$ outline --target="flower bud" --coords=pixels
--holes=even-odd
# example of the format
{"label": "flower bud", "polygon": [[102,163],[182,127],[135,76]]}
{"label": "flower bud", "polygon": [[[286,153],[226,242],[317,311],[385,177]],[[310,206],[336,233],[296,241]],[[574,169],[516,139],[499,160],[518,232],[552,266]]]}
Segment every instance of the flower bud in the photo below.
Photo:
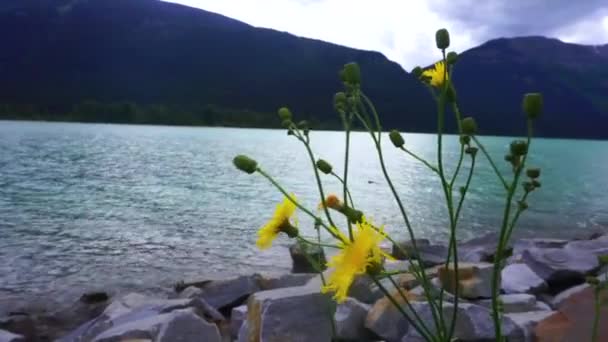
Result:
{"label": "flower bud", "polygon": [[240,170],[249,174],[250,174],[254,173],[257,169],[257,162],[254,160],[244,155],[237,155],[233,160],[233,164]]}
{"label": "flower bud", "polygon": [[535,179],[531,181],[531,182],[535,188],[541,188],[541,183],[537,180]]}
{"label": "flower bud", "polygon": [[472,155],[470,156],[475,156],[478,151],[478,149],[479,148],[470,146],[465,149],[465,153],[468,154]]}
{"label": "flower bud", "polygon": [[371,262],[366,268],[366,273],[371,276],[376,276],[380,274],[384,269],[384,268],[381,262]]}
{"label": "flower bud", "polygon": [[507,154],[506,156],[505,154],[505,158],[504,156],[505,161],[512,163],[513,163],[514,159],[514,156],[511,154]]}
{"label": "flower bud", "polygon": [[511,143],[510,148],[511,153],[515,156],[522,156],[526,154],[527,152],[528,147],[526,142],[522,140],[516,140]]}
{"label": "flower bud", "polygon": [[343,81],[352,85],[356,85],[361,83],[361,79],[360,69],[357,63],[353,62],[344,65],[342,77],[343,77]]}
{"label": "flower bud", "polygon": [[420,66],[416,66],[412,71],[411,73],[417,78],[420,78],[423,72],[423,70]]}
{"label": "flower bud", "polygon": [[395,130],[393,130],[389,133],[389,137],[391,141],[395,147],[399,148],[403,147],[404,144],[404,140],[402,136],[399,131]]}
{"label": "flower bud", "polygon": [[332,166],[326,161],[322,159],[318,159],[316,163],[317,168],[322,172],[325,174],[331,174],[332,170]]}
{"label": "flower bud", "polygon": [[281,120],[284,121],[291,121],[292,119],[292,114],[289,109],[285,107],[281,107],[278,111],[278,115]]}
{"label": "flower bud", "polygon": [[446,60],[449,65],[451,65],[455,64],[458,59],[458,54],[455,52],[452,51],[447,54]]}
{"label": "flower bud", "polygon": [[339,92],[334,95],[334,108],[335,108],[337,112],[342,113],[346,112],[347,106],[347,98],[345,93],[343,92]]}
{"label": "flower bud", "polygon": [[528,168],[526,171],[527,176],[530,178],[535,179],[539,177],[540,175],[540,169],[538,168]]}
{"label": "flower bud", "polygon": [[530,192],[534,190],[535,189],[534,185],[530,182],[523,182],[522,185],[524,189],[526,192]]}
{"label": "flower bud", "polygon": [[288,128],[292,123],[292,121],[290,120],[286,120],[282,121],[281,125],[285,128]]}
{"label": "flower bud", "polygon": [[363,214],[364,213],[359,210],[358,210],[345,206],[343,206],[342,210],[339,211],[344,214],[348,219],[349,221],[353,223],[357,223],[362,222]]}
{"label": "flower bud", "polygon": [[439,49],[444,50],[449,47],[450,43],[450,39],[449,32],[445,29],[439,29],[436,33],[436,44]]}
{"label": "flower bud", "polygon": [[524,95],[523,102],[523,109],[529,119],[535,119],[541,115],[543,107],[543,101],[542,94],[538,93],[529,93]]}
{"label": "flower bud", "polygon": [[301,120],[297,125],[297,127],[303,131],[305,135],[307,135],[310,129],[308,121],[304,120]]}
{"label": "flower bud", "polygon": [[463,145],[468,145],[470,144],[470,140],[471,140],[470,136],[466,135],[462,135],[461,137],[460,135],[460,143]]}
{"label": "flower bud", "polygon": [[467,117],[461,120],[461,126],[463,134],[470,135],[475,135],[477,131],[477,125],[473,117]]}
{"label": "flower bud", "polygon": [[608,255],[602,255],[598,256],[598,262],[603,266],[608,265]]}

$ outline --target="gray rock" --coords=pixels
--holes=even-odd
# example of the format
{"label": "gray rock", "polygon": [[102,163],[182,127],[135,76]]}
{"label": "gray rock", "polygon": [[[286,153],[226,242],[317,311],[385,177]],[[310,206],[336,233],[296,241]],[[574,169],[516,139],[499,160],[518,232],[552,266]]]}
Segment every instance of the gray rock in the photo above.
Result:
{"label": "gray rock", "polygon": [[447,246],[443,245],[431,245],[427,246],[420,247],[419,259],[423,262],[423,267],[427,268],[442,264],[444,264],[447,259],[448,255],[448,250]]}
{"label": "gray rock", "polygon": [[595,255],[595,256],[599,256],[608,254],[608,234],[606,235],[602,235],[596,238],[589,240],[585,240],[571,241],[565,245],[565,249],[569,250],[575,253],[580,252],[591,253]]}
{"label": "gray rock", "polygon": [[561,248],[565,246],[569,241],[564,239],[544,238],[526,238],[517,240],[513,245],[513,255],[521,255],[524,250],[532,248]]}
{"label": "gray rock", "polygon": [[[365,327],[383,339],[389,342],[398,341],[406,334],[409,328],[409,324],[399,311],[387,298],[384,298],[379,300],[373,305],[368,314],[365,321]],[[397,297],[394,299],[398,300],[401,305],[405,306],[406,304]]]}
{"label": "gray rock", "polygon": [[581,250],[574,251],[573,249],[563,248],[532,248],[524,250],[522,254],[522,259],[530,268],[534,272],[551,286],[560,287],[567,287],[584,281],[584,277],[598,269],[599,265],[597,258],[593,253]]}
{"label": "gray rock", "polygon": [[552,307],[546,303],[542,301],[537,300],[534,310],[530,310],[533,311],[551,311],[552,309]]}
{"label": "gray rock", "polygon": [[[495,336],[494,329],[494,324],[490,310],[481,306],[468,303],[461,303],[458,307],[458,311],[455,326],[454,337],[461,341],[493,341]],[[507,337],[509,341],[524,341],[524,334],[523,330],[507,317],[503,317],[502,324],[503,334]],[[414,308],[425,322],[432,322],[432,315],[430,305],[425,302],[413,303]],[[400,341],[419,341],[422,337],[417,330],[410,328]],[[454,308],[453,304],[449,303],[445,303],[443,309],[443,314],[446,320],[446,324],[450,324]],[[432,333],[436,335],[436,328],[431,324],[426,325]]]}
{"label": "gray rock", "polygon": [[260,282],[261,276],[256,274],[248,276],[241,276],[236,278],[209,282],[201,286],[202,294],[199,296],[212,306],[220,310],[224,310],[228,311],[232,308],[243,304],[251,294],[261,290],[259,282]]}
{"label": "gray rock", "polygon": [[[499,233],[488,233],[478,237],[471,239],[459,244],[458,253],[460,261],[476,263],[479,262],[491,262],[493,261],[499,239]],[[512,248],[508,245],[506,249],[508,250]]]}
{"label": "gray rock", "polygon": [[137,293],[131,293],[120,298],[113,300],[100,316],[90,321],[85,323],[70,333],[62,338],[57,340],[61,342],[84,341],[89,341],[93,339],[106,331],[122,325],[129,324],[146,319],[153,319],[154,317],[169,313],[177,310],[190,309],[201,317],[214,322],[219,322],[224,320],[223,316],[201,298],[164,300],[151,298]]}
{"label": "gray rock", "polygon": [[191,342],[205,341],[214,342],[221,342],[221,337],[218,329],[216,325],[205,321],[198,316],[190,309],[176,310],[168,313],[146,317],[138,320],[134,320],[111,328],[100,334],[91,341],[94,342],[119,342],[130,339],[152,339],[159,342],[170,342],[174,341]]}
{"label": "gray rock", "polygon": [[537,323],[554,314],[556,311],[547,310],[535,311],[516,313],[509,313],[504,315],[514,322],[523,332],[525,342],[530,342],[534,341],[534,329]]}
{"label": "gray rock", "polygon": [[586,290],[590,287],[590,285],[586,283],[585,283],[570,288],[557,294],[550,302],[551,306],[555,309],[560,309],[563,303],[567,300],[572,296]]}
{"label": "gray rock", "polygon": [[[536,310],[537,306],[537,301],[535,295],[525,294],[507,294],[505,295],[500,295],[499,297],[503,305],[503,309],[504,313],[515,313],[531,311]],[[475,303],[483,306],[491,310],[492,304],[491,299],[483,299]]]}
{"label": "gray rock", "polygon": [[[384,295],[375,287],[374,281],[369,277],[364,275],[356,277],[348,291],[348,296],[356,299],[363,303],[372,304]],[[304,285],[314,291],[318,291],[323,287],[321,277],[318,274]],[[333,270],[330,269],[323,272],[325,279],[327,280]]]}
{"label": "gray rock", "polygon": [[265,342],[300,341],[310,341],[329,342],[332,336],[331,319],[330,313],[333,303],[329,296],[320,293],[319,289],[307,286],[302,286],[264,291],[258,292],[252,295],[248,302],[247,336],[249,340]]}
{"label": "gray rock", "polygon": [[179,293],[178,298],[187,299],[201,297],[203,292],[200,288],[193,286],[189,286],[181,292]]}
{"label": "gray rock", "polygon": [[[393,244],[392,249],[391,255],[396,259],[400,260],[404,260],[412,258],[415,258],[414,248],[411,240],[401,241],[397,242],[397,245]],[[417,249],[430,246],[430,241],[427,239],[415,239]]]}
{"label": "gray rock", "polygon": [[260,286],[261,290],[269,290],[288,287],[292,287],[303,286],[313,278],[319,274],[317,273],[299,273],[295,274],[284,274],[276,276],[263,276],[259,281]]}
{"label": "gray rock", "polygon": [[237,338],[241,327],[243,323],[247,318],[247,305],[242,305],[232,309],[230,319],[230,330],[232,338]]}
{"label": "gray rock", "polygon": [[248,324],[247,320],[245,320],[239,329],[238,334],[236,341],[237,342],[247,342],[249,341],[248,332]]}
{"label": "gray rock", "polygon": [[369,330],[365,328],[364,324],[369,311],[371,307],[352,298],[349,298],[345,301],[337,306],[335,314],[336,334],[338,338],[351,341],[370,341],[374,339],[374,335]]}
{"label": "gray rock", "polygon": [[19,335],[3,330],[0,329],[0,342],[24,342],[25,340],[24,336]]}
{"label": "gray rock", "polygon": [[492,294],[492,286],[493,264],[487,263],[459,263],[458,281],[456,281],[456,273],[454,269],[454,265],[451,263],[448,268],[440,267],[439,272],[439,279],[441,283],[441,287],[453,294],[457,285],[459,290],[458,296],[467,299],[490,298]]}
{"label": "gray rock", "polygon": [[306,245],[297,243],[290,246],[289,249],[292,260],[292,273],[316,273],[320,270],[326,270],[326,260],[324,251],[321,247]]}
{"label": "gray rock", "polygon": [[547,283],[535,273],[525,264],[516,263],[516,264],[507,265],[502,271],[501,275],[502,279],[501,286],[503,291],[508,294],[519,293],[524,293],[537,294],[547,289]]}

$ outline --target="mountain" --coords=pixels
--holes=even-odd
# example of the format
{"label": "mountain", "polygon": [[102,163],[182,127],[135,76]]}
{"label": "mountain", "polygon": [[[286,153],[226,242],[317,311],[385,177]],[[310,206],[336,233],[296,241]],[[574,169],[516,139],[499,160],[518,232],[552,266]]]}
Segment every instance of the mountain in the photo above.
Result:
{"label": "mountain", "polygon": [[[214,13],[156,0],[2,0],[0,8],[0,118],[22,118],[88,121],[180,124],[213,124],[255,126],[278,125],[274,113],[278,107],[288,105],[298,117],[310,119],[315,127],[338,127],[339,122],[332,108],[332,95],[342,88],[336,73],[344,63],[355,61],[361,65],[364,89],[375,102],[387,128],[400,128],[407,131],[433,131],[436,127],[434,109],[429,94],[414,77],[379,53],[354,49],[267,29],[257,28]],[[539,37],[493,40],[461,54],[454,76],[463,113],[476,117],[484,134],[522,134],[521,97],[527,91],[543,91],[547,111],[537,126],[537,133],[544,136],[608,138],[608,98],[608,46],[582,46]]]}

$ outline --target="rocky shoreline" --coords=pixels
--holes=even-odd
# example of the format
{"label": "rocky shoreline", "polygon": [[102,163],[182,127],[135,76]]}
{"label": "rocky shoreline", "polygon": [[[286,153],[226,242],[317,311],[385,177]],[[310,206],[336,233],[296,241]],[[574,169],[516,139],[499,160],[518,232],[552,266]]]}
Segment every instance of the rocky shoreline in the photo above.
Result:
{"label": "rocky shoreline", "polygon": [[[103,291],[85,294],[72,305],[57,311],[41,312],[13,311],[0,318],[0,342],[37,341],[83,342],[144,341],[207,341],[211,342],[238,341],[331,341],[333,328],[327,315],[333,304],[328,296],[320,293],[321,278],[314,274],[299,248],[290,248],[293,262],[293,273],[276,276],[256,274],[221,280],[204,280],[176,284],[174,294],[164,298],[149,296],[139,293],[111,296]],[[608,233],[595,233],[588,237],[570,240],[547,238],[528,238],[516,240],[510,245],[511,254],[502,273],[503,329],[510,341],[555,341],[590,340],[595,290],[584,281],[587,276],[608,277],[608,269],[602,268],[597,257],[608,253]],[[491,341],[494,333],[490,310],[490,283],[495,246],[498,239],[493,233],[459,243],[460,268],[458,317],[455,334],[461,341]],[[335,315],[335,335],[339,341],[423,341],[420,337],[369,278],[360,277],[353,286],[345,303],[337,305]],[[418,257],[422,260],[437,293],[441,287],[447,290],[446,314],[454,310],[449,293],[455,285],[452,269],[441,266],[447,254],[447,246],[421,239],[417,241],[420,251]],[[423,299],[421,287],[411,275],[404,273],[393,277],[421,317],[431,322],[430,306]],[[407,240],[391,252],[399,260],[388,262],[385,268],[390,271],[406,270],[409,264],[398,250],[411,248]],[[603,308],[599,340],[608,340],[608,308]],[[398,291],[386,278],[380,283],[392,291]],[[318,249],[315,259],[323,255]]]}

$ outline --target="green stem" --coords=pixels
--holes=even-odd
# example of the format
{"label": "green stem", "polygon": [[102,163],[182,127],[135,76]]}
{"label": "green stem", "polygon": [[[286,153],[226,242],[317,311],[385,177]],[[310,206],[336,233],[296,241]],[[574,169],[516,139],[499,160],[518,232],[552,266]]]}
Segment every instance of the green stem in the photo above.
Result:
{"label": "green stem", "polygon": [[455,221],[457,225],[459,218],[462,207],[465,197],[466,194],[469,188],[472,178],[475,165],[476,157],[475,155],[472,155],[471,164],[470,168],[464,188],[464,190],[458,203],[456,212],[455,217]]}
{"label": "green stem", "polygon": [[491,157],[488,153],[484,146],[479,140],[476,136],[472,136],[473,141],[474,141],[489,162],[495,173],[500,180],[502,184],[507,192],[509,190],[509,186],[508,184],[498,169],[495,163]]}
{"label": "green stem", "polygon": [[432,165],[424,159],[415,154],[407,149],[403,147],[400,147],[401,151],[402,150],[417,160],[421,162],[434,172],[437,173],[439,173],[439,171],[436,167]]}
{"label": "green stem", "polygon": [[[510,239],[515,226],[521,214],[524,210],[522,208],[518,208],[518,209],[508,228],[507,233],[505,239],[508,242]],[[527,198],[529,194],[530,193],[526,191],[524,195],[521,199],[520,201],[525,201]]]}
{"label": "green stem", "polygon": [[426,332],[418,326],[393,297],[385,287],[374,277],[370,276],[376,285],[403,316],[408,322],[411,325],[415,328],[426,341],[433,341],[434,339],[432,335],[430,336],[426,335]]}
{"label": "green stem", "polygon": [[[355,207],[352,197],[348,188],[347,186],[346,189],[346,195],[348,198],[348,202],[346,202],[347,207],[348,205],[348,203],[350,203],[350,207],[354,209]],[[332,175],[336,178],[344,185],[345,183],[345,181],[339,176],[332,171],[331,174]]]}
{"label": "green stem", "polygon": [[453,186],[456,180],[461,168],[464,157],[464,145],[462,144],[461,143],[460,152],[459,158],[456,169],[453,175],[449,184],[450,189],[453,189]]}
{"label": "green stem", "polygon": [[527,158],[530,152],[530,147],[532,132],[532,121],[528,119],[527,124],[528,128],[527,141],[527,152],[524,156],[521,163],[517,169],[512,183],[507,187],[508,191],[503,217],[498,245],[494,262],[494,267],[492,279],[492,315],[495,327],[495,336],[497,341],[503,341],[501,322],[498,299],[500,288],[499,280],[503,261],[503,251],[508,241],[506,239],[508,231],[508,225],[513,197],[515,193],[519,179],[523,169],[524,169]]}
{"label": "green stem", "polygon": [[[382,172],[397,203],[408,232],[411,242],[414,255],[420,255],[417,245],[414,232],[402,202],[397,192],[387,171],[383,156],[382,150],[380,145],[380,141],[376,139],[376,137],[373,131],[359,113],[355,111],[354,113],[371,135],[375,145],[378,154]],[[415,260],[419,263],[416,268],[412,259],[408,259],[414,270],[414,273],[418,275],[417,278],[419,279],[424,290],[425,297],[428,299],[432,309],[432,313],[436,324],[439,324],[438,309],[432,299],[432,294],[429,288],[429,281],[424,268],[423,261],[419,258]],[[437,330],[441,331],[440,326],[437,325]],[[374,115],[378,115],[374,110]]]}
{"label": "green stem", "polygon": [[311,217],[325,229],[329,233],[334,237],[340,241],[344,242],[340,236],[338,235],[324,223],[323,223],[321,218],[317,217],[316,215],[296,201],[284,190],[282,186],[277,183],[271,176],[258,167],[256,170],[259,173],[267,179],[291,202],[297,207],[305,213]]}
{"label": "green stem", "polygon": [[340,247],[336,245],[329,244],[325,244],[320,242],[315,242],[311,241],[300,235],[299,237],[298,235],[298,239],[302,240],[302,242],[315,246],[332,248],[339,249]]}
{"label": "green stem", "polygon": [[420,324],[421,329],[425,331],[429,336],[433,336],[433,334],[426,325],[423,320],[414,308],[411,303],[403,292],[401,288],[390,275],[388,277],[391,283],[397,290],[397,291],[402,299],[406,304],[413,315],[415,320]]}
{"label": "green stem", "polygon": [[598,340],[598,334],[600,318],[601,310],[601,309],[600,287],[595,285],[594,291],[594,317],[592,329],[592,335],[591,342],[597,342]]}

